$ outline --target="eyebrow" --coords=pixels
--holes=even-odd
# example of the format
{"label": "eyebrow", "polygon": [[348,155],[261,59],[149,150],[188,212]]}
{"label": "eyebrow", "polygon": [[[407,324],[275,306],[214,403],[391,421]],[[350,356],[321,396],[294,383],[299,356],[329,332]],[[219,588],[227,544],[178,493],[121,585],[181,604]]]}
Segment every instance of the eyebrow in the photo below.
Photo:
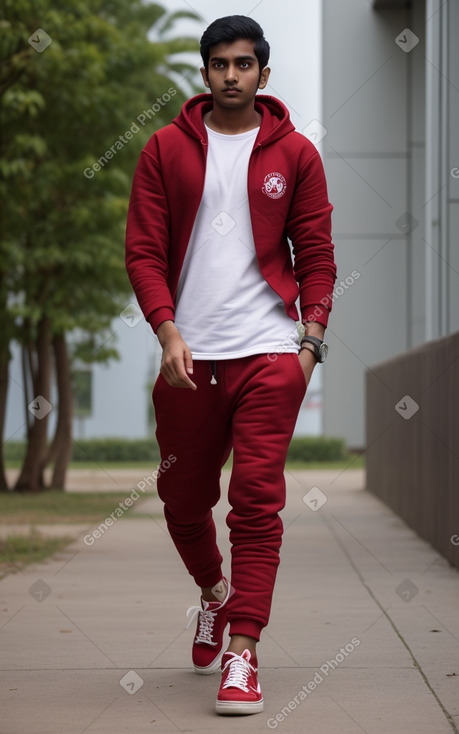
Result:
{"label": "eyebrow", "polygon": [[[236,57],[235,61],[239,62],[244,61],[256,61],[256,57],[251,55],[245,55],[237,57]],[[213,62],[217,61],[221,62],[225,62],[229,59],[222,57],[212,56],[209,62]]]}

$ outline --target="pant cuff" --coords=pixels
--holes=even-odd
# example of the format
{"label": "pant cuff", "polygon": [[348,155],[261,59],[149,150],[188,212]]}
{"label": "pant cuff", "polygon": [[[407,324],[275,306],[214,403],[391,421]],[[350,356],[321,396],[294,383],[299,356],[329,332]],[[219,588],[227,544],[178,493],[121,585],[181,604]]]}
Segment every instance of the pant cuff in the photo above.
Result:
{"label": "pant cuff", "polygon": [[202,588],[207,587],[212,587],[219,583],[223,577],[221,569],[216,571],[210,572],[205,575],[197,577],[195,575],[194,579],[197,585]]}
{"label": "pant cuff", "polygon": [[242,619],[240,620],[231,620],[230,623],[229,635],[242,635],[251,637],[259,641],[262,629],[265,625],[259,622],[252,620]]}

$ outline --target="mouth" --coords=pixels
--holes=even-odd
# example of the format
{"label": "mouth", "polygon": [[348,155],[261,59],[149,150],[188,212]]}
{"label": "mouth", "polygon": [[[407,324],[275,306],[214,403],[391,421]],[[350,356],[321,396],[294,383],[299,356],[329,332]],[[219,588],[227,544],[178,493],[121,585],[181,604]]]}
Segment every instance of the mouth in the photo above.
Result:
{"label": "mouth", "polygon": [[242,91],[236,88],[227,88],[223,90],[222,90],[225,95],[231,96],[235,96],[241,92]]}

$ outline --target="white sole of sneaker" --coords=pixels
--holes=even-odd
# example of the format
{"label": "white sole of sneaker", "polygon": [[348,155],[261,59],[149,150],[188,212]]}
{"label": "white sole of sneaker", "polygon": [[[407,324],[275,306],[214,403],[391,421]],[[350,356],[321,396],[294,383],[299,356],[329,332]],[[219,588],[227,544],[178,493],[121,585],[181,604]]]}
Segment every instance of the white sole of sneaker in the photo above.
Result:
{"label": "white sole of sneaker", "polygon": [[204,675],[210,675],[216,673],[217,671],[221,671],[221,660],[224,653],[223,648],[219,655],[209,666],[205,667],[200,667],[195,665],[193,666],[195,674]]}
{"label": "white sole of sneaker", "polygon": [[260,713],[263,711],[263,698],[262,701],[251,703],[224,701],[216,701],[216,713],[220,715],[246,715]]}

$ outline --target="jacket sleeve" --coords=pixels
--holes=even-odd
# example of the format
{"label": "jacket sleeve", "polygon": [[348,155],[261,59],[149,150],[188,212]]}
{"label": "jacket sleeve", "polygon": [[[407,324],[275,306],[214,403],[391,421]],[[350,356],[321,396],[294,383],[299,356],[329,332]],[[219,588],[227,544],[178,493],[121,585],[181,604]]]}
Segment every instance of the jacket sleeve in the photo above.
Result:
{"label": "jacket sleeve", "polygon": [[162,322],[168,319],[174,320],[174,304],[167,281],[168,273],[169,227],[169,210],[162,177],[157,139],[153,136],[140,155],[133,181],[127,218],[125,260],[127,272],[135,294],[145,317],[155,331]]}
{"label": "jacket sleeve", "polygon": [[293,247],[295,276],[299,286],[301,315],[303,322],[316,321],[326,327],[332,304],[333,289],[336,277],[336,267],[334,259],[334,248],[331,238],[331,213],[333,208],[328,199],[325,175],[321,158],[317,149],[303,161],[309,151],[305,148],[300,159],[297,185],[287,221],[287,235],[292,242]]}

